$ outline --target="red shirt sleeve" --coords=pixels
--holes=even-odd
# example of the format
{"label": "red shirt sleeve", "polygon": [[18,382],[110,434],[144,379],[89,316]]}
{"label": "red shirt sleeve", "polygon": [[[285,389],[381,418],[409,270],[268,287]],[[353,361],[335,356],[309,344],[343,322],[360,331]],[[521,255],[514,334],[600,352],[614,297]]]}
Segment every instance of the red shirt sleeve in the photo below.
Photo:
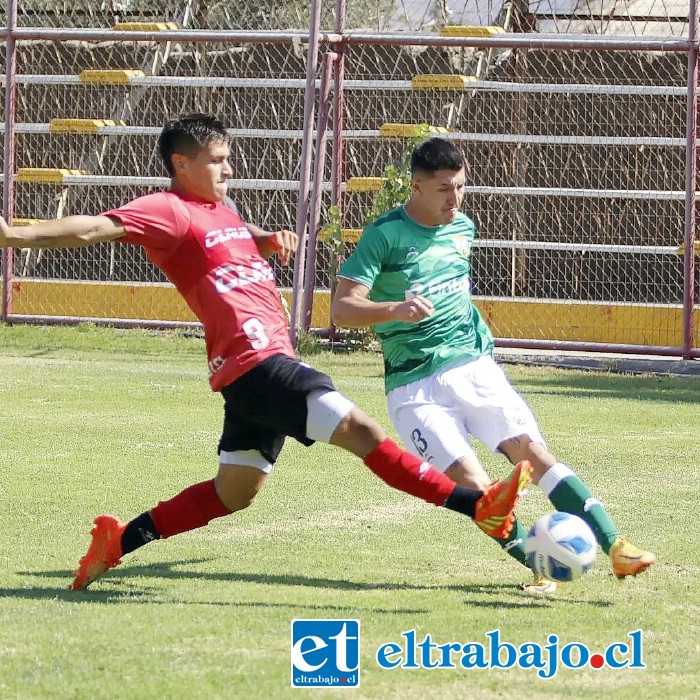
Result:
{"label": "red shirt sleeve", "polygon": [[143,246],[155,251],[168,252],[176,248],[187,233],[190,223],[188,213],[185,207],[181,206],[173,207],[171,199],[164,192],[160,192],[140,197],[116,209],[106,211],[102,214],[116,219],[126,228],[126,235],[116,240],[119,242],[130,243]]}

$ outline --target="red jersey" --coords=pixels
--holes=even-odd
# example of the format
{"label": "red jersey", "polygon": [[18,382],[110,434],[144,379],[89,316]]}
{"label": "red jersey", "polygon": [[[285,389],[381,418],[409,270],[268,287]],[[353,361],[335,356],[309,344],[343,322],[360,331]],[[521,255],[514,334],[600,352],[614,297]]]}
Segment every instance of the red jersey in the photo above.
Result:
{"label": "red jersey", "polygon": [[212,390],[218,391],[270,356],[280,353],[295,357],[289,337],[288,325],[276,288],[273,271],[267,262],[260,254],[254,239],[237,212],[219,202],[213,203],[169,191],[143,196],[119,208],[103,213],[120,221],[126,230],[126,235],[116,240],[143,246],[150,260],[168,276],[204,327]]}

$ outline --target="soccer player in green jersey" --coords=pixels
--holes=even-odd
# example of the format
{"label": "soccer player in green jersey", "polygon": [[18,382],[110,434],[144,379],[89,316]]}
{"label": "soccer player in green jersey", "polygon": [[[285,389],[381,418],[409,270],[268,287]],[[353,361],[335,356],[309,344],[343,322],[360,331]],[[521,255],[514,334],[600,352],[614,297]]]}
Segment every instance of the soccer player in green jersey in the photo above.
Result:
{"label": "soccer player in green jersey", "polygon": [[[411,197],[405,205],[389,211],[366,227],[356,249],[341,268],[332,306],[333,322],[343,327],[374,327],[384,353],[387,403],[392,423],[408,449],[442,471],[460,485],[481,489],[491,481],[472,448],[472,437],[482,442],[496,454],[504,454],[514,465],[526,459],[534,467],[532,476],[557,510],[581,516],[593,530],[602,549],[610,556],[613,572],[619,578],[636,575],[656,562],[655,554],[641,550],[622,537],[606,510],[571,468],[558,460],[548,449],[532,411],[493,359],[493,336],[472,302],[470,290],[470,255],[476,231],[473,221],[460,211],[466,178],[463,156],[452,142],[434,137],[422,143],[412,154]],[[518,521],[508,537],[496,541],[513,557],[525,565],[525,531]],[[534,581],[523,588],[530,593],[552,593],[557,584],[536,576]]]}

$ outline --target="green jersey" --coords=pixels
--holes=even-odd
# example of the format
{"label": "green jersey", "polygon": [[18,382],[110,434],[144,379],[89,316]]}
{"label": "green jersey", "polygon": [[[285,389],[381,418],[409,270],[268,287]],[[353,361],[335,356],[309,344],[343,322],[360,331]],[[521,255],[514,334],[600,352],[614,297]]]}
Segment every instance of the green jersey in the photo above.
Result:
{"label": "green jersey", "polygon": [[424,227],[410,218],[402,206],[388,212],[366,227],[355,251],[341,267],[338,275],[366,286],[370,289],[369,298],[375,302],[403,301],[417,295],[425,296],[435,306],[434,314],[418,323],[392,321],[374,325],[384,355],[386,392],[430,375],[439,369],[493,352],[493,337],[471,300],[470,285],[470,257],[476,230],[472,220],[460,212],[452,223],[436,227]]}

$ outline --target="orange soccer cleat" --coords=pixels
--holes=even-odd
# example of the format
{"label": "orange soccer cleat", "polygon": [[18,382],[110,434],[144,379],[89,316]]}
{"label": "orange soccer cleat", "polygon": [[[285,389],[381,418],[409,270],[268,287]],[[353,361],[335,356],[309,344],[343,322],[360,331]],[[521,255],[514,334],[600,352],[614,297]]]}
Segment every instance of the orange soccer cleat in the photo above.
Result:
{"label": "orange soccer cleat", "polygon": [[618,579],[623,579],[627,576],[635,576],[645,570],[656,562],[656,556],[651,552],[640,549],[622,537],[617,537],[609,552],[613,572]]}
{"label": "orange soccer cleat", "polygon": [[120,564],[122,555],[121,538],[127,524],[112,515],[100,515],[95,519],[93,528],[91,532],[92,539],[87,552],[80,560],[78,569],[74,573],[75,578],[69,588],[76,591],[83,590],[107,570]]}
{"label": "orange soccer cleat", "polygon": [[531,481],[532,465],[526,460],[522,460],[517,466],[509,478],[505,481],[497,480],[489,485],[482,496],[477,502],[474,520],[479,527],[490,536],[496,538],[505,538],[511,532],[515,518],[513,512],[521,496]]}

